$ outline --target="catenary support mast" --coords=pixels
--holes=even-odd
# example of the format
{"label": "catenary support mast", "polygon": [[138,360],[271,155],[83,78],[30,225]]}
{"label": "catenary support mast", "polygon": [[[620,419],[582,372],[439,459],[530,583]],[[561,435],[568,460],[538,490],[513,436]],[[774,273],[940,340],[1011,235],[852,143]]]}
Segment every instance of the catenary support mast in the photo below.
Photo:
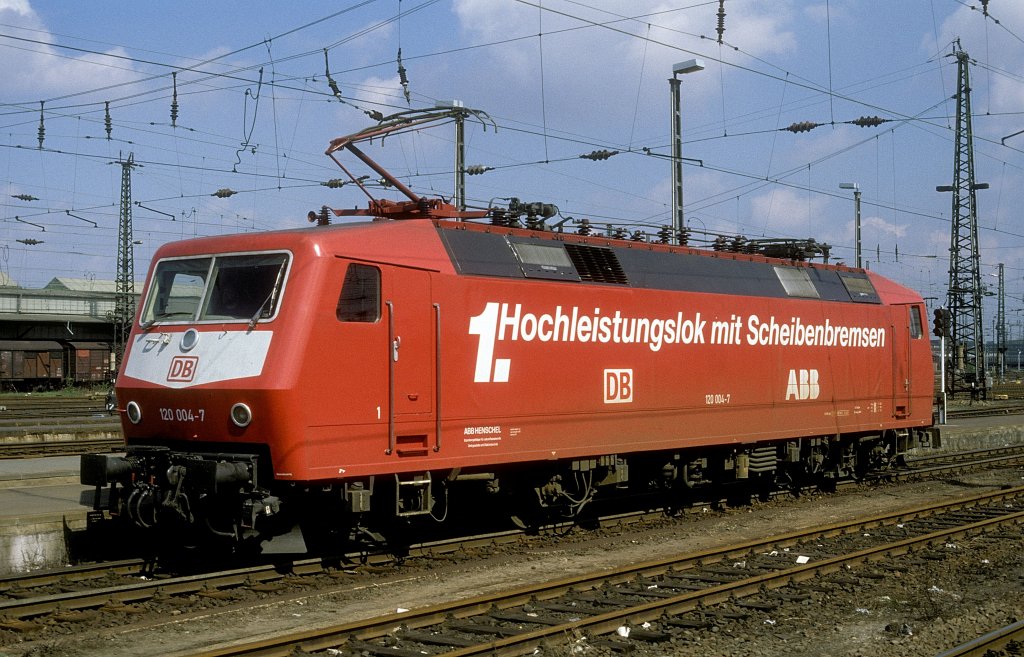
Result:
{"label": "catenary support mast", "polygon": [[958,65],[958,76],[953,186],[938,187],[939,191],[952,191],[952,222],[947,306],[951,314],[950,322],[951,346],[947,371],[947,390],[952,394],[966,392],[973,396],[986,396],[989,382],[985,372],[982,300],[976,206],[976,189],[986,189],[988,185],[975,183],[969,73],[969,57],[956,42],[953,53]]}
{"label": "catenary support mast", "polygon": [[135,166],[133,154],[129,154],[127,160],[119,159],[116,163],[122,166],[122,178],[120,208],[120,218],[118,234],[118,255],[116,279],[116,288],[114,327],[115,325],[114,347],[116,371],[119,371],[136,308],[134,282],[134,267],[132,213],[131,171]]}

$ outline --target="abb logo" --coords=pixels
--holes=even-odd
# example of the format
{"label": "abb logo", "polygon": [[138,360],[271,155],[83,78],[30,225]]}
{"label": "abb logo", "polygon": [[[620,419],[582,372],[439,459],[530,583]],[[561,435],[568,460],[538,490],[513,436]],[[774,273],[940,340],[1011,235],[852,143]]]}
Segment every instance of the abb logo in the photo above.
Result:
{"label": "abb logo", "polygon": [[629,403],[633,401],[633,373],[632,369],[606,369],[604,372],[604,403],[608,404],[615,403]]}
{"label": "abb logo", "polygon": [[787,401],[791,399],[800,400],[810,400],[817,399],[820,393],[819,376],[818,370],[814,369],[789,370],[788,380],[785,398]]}
{"label": "abb logo", "polygon": [[195,376],[199,358],[194,356],[175,356],[171,361],[166,380],[170,382],[191,382]]}

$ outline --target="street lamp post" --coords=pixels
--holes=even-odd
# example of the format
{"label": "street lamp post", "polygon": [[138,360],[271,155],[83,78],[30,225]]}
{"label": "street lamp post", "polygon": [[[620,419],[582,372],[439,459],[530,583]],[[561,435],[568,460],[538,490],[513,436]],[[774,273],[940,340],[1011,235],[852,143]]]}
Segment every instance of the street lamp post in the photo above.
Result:
{"label": "street lamp post", "polygon": [[862,268],[861,255],[861,194],[858,183],[852,182],[840,183],[839,188],[844,189],[852,189],[854,193],[855,211],[855,264],[856,268]]}
{"label": "street lamp post", "polygon": [[673,242],[677,243],[684,227],[683,206],[682,158],[680,80],[677,76],[704,70],[704,62],[700,59],[691,59],[672,66],[673,77],[669,79],[672,122],[671,121],[672,151],[672,214]]}

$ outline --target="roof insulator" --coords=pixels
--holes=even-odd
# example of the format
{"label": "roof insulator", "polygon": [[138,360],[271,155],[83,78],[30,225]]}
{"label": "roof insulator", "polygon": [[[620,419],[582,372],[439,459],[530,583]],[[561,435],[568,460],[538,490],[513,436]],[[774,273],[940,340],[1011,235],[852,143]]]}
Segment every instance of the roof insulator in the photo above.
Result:
{"label": "roof insulator", "polygon": [[589,153],[578,156],[582,159],[587,159],[595,161],[606,160],[620,152],[618,151],[600,150],[596,150]]}
{"label": "roof insulator", "polygon": [[875,127],[889,121],[877,116],[863,116],[849,122],[852,124],[861,127]]}
{"label": "roof insulator", "polygon": [[112,119],[110,114],[109,105],[109,101],[105,101],[105,116],[104,121],[105,129],[107,136],[107,140],[111,140],[112,128]]}
{"label": "roof insulator", "polygon": [[482,165],[471,165],[465,168],[465,173],[468,175],[479,175],[489,171],[493,170],[493,167]]}
{"label": "roof insulator", "polygon": [[783,129],[794,133],[807,132],[821,125],[815,122],[806,121],[794,123]]}
{"label": "roof insulator", "polygon": [[229,188],[221,188],[211,195],[220,198],[227,198],[237,193],[237,192]]}

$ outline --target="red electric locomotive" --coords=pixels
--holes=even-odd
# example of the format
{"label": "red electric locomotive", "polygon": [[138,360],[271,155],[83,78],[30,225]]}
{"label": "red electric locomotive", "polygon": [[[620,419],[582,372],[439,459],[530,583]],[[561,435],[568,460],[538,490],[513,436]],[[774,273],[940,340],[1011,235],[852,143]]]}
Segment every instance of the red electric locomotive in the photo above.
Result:
{"label": "red electric locomotive", "polygon": [[[515,515],[572,518],[594,498],[629,493],[681,495],[707,484],[853,476],[888,463],[924,439],[932,418],[932,363],[921,296],[870,271],[769,257],[499,226],[465,220],[467,215],[508,216],[508,212],[465,213],[401,187],[409,202],[372,201],[369,213],[386,220],[294,230],[204,238],[165,245],[156,252],[116,386],[128,451],[125,456],[84,455],[82,483],[110,487],[109,509],[144,527],[186,529],[235,541],[265,538],[299,524],[310,527],[379,527],[408,519],[439,517],[459,500],[491,498]],[[375,131],[333,142],[332,150],[348,149],[376,168],[353,144]]]}

